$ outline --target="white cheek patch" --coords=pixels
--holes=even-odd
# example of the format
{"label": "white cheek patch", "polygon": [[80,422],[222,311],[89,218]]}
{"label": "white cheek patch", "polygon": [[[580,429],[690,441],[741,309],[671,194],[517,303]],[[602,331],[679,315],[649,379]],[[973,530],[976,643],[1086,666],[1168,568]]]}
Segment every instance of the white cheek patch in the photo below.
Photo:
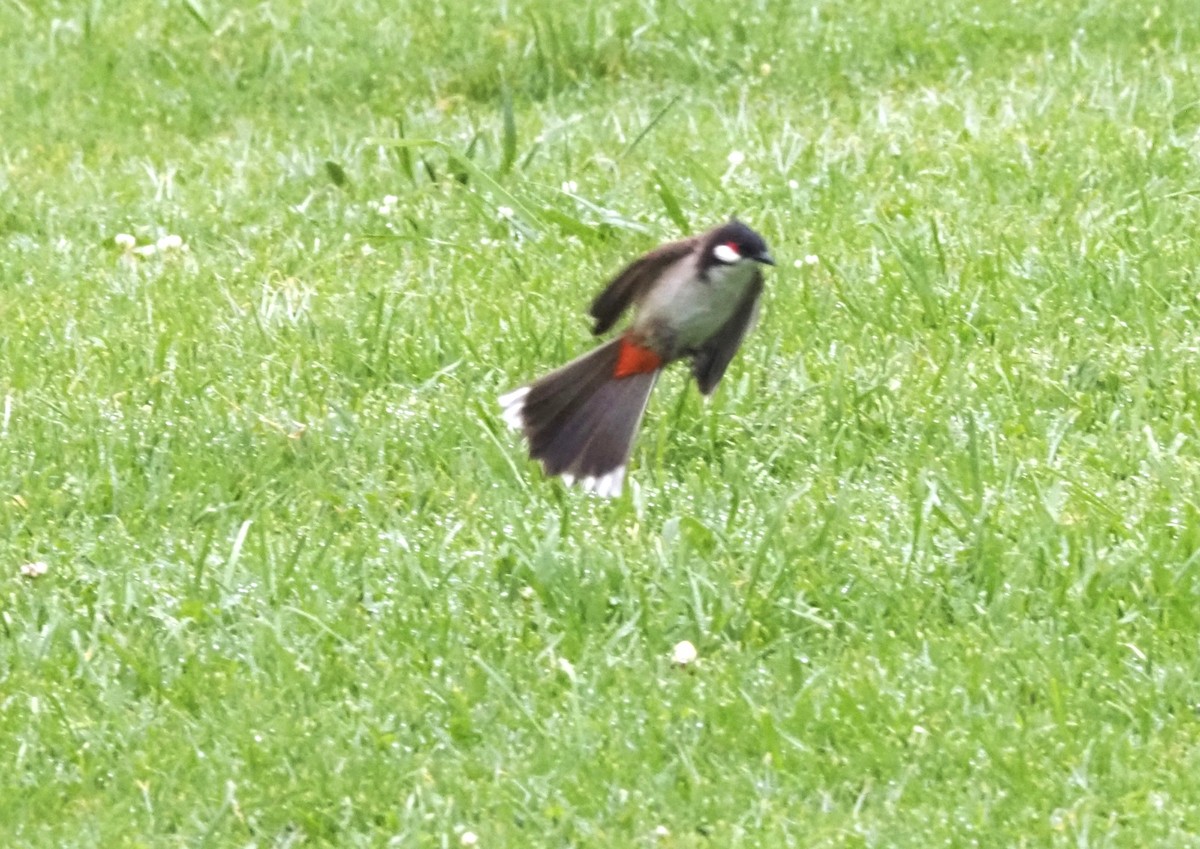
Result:
{"label": "white cheek patch", "polygon": [[713,256],[719,261],[725,263],[735,263],[742,259],[740,253],[730,245],[722,243],[716,246],[713,250]]}

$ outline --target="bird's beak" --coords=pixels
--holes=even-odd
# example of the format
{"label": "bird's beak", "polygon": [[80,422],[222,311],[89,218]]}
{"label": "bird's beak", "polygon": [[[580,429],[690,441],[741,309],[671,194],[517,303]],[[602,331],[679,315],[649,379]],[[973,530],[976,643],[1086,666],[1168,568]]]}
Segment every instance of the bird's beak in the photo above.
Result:
{"label": "bird's beak", "polygon": [[759,263],[773,266],[776,264],[774,259],[769,252],[765,251],[752,258],[754,261]]}

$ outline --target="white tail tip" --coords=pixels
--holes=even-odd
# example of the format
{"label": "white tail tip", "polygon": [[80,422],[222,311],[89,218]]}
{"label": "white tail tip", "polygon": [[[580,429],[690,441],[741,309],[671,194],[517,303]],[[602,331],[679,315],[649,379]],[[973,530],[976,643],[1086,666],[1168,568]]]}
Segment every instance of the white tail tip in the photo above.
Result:
{"label": "white tail tip", "polygon": [[508,393],[501,395],[498,400],[502,410],[502,416],[505,422],[512,428],[519,431],[524,427],[523,415],[524,401],[529,392],[529,387],[521,387]]}
{"label": "white tail tip", "polygon": [[581,480],[581,488],[586,491],[602,497],[614,497],[619,496],[622,490],[625,471],[625,466],[622,465],[604,475],[597,477],[586,477]]}

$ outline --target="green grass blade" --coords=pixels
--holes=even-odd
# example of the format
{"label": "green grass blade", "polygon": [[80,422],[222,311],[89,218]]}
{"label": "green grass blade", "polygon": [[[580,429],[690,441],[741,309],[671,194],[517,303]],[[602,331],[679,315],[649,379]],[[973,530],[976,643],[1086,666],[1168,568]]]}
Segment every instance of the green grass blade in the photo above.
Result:
{"label": "green grass blade", "polygon": [[663,205],[668,216],[681,232],[686,234],[691,232],[691,225],[679,202],[671,188],[669,183],[659,170],[655,169],[652,173],[656,192]]}
{"label": "green grass blade", "polygon": [[518,142],[516,120],[513,105],[512,93],[506,82],[501,84],[501,103],[502,125],[501,147],[502,153],[500,171],[501,175],[507,174],[511,169],[517,157]]}

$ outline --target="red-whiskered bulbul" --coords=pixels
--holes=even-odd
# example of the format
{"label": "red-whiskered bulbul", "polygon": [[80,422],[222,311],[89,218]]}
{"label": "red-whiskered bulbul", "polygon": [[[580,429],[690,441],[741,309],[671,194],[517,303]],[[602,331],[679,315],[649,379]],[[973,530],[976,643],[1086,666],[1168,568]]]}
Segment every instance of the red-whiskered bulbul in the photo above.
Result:
{"label": "red-whiskered bulbul", "polygon": [[534,382],[499,397],[505,421],[525,435],[531,458],[541,462],[547,475],[561,475],[568,485],[579,479],[583,488],[606,497],[620,494],[634,436],[659,372],[674,360],[689,358],[700,391],[707,396],[714,390],[755,318],[763,285],[761,264],[775,265],[763,238],[743,223],[733,220],[705,233],[658,247],[630,264],[607,285],[590,307],[597,336],[609,330],[628,306],[636,305],[635,318],[622,335]]}

